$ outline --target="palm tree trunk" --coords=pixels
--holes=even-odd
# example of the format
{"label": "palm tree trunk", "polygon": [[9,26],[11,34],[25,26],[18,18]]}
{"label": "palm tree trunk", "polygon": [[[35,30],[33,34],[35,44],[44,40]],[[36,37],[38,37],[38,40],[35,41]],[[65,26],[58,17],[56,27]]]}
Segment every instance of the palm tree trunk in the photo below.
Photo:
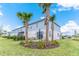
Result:
{"label": "palm tree trunk", "polygon": [[25,23],[25,29],[26,27],[25,34],[25,42],[28,43],[28,23]]}
{"label": "palm tree trunk", "polygon": [[52,33],[52,41],[54,38],[54,25],[53,21],[51,25]]}
{"label": "palm tree trunk", "polygon": [[48,42],[48,22],[46,25],[46,42]]}
{"label": "palm tree trunk", "polygon": [[50,41],[49,40],[48,35],[49,27],[48,22],[49,24],[49,15],[50,17],[49,13],[49,9],[47,9],[46,12],[46,22],[45,20],[46,24],[46,42]]}

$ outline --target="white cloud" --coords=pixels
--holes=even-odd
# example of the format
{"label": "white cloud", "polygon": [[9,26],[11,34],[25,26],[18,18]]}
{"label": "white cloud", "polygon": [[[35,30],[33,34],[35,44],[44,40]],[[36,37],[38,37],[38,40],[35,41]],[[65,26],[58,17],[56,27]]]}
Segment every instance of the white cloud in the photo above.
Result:
{"label": "white cloud", "polygon": [[3,14],[1,10],[2,10],[2,6],[0,4],[0,16],[3,16]]}
{"label": "white cloud", "polygon": [[79,6],[75,6],[77,7],[73,7],[74,9],[79,10]]}
{"label": "white cloud", "polygon": [[61,0],[57,1],[58,5],[68,8],[73,7],[75,9],[79,9],[79,0]]}
{"label": "white cloud", "polygon": [[59,8],[58,11],[64,11],[71,10],[71,8],[67,8],[63,7],[61,8]]}
{"label": "white cloud", "polygon": [[3,31],[7,31],[7,32],[11,31],[10,25],[3,25],[2,27]]}
{"label": "white cloud", "polygon": [[21,26],[16,26],[16,28],[19,28],[23,26]]}
{"label": "white cloud", "polygon": [[76,29],[77,33],[79,33],[79,27],[77,23],[75,21],[71,20],[69,21],[65,24],[66,25],[61,26],[60,30],[62,31],[60,32],[67,34],[71,33],[71,36],[73,34]]}
{"label": "white cloud", "polygon": [[40,19],[44,19],[45,17],[46,16],[42,16],[41,18],[40,16]]}
{"label": "white cloud", "polygon": [[57,5],[55,6],[59,6],[59,8],[54,10],[52,8],[52,12],[55,12],[56,14],[56,11],[61,11],[59,12],[64,11],[68,11],[72,9],[73,8],[75,10],[79,10],[79,0],[74,0],[76,1],[72,0],[60,0],[56,1]]}
{"label": "white cloud", "polygon": [[0,10],[0,16],[3,16],[3,14]]}
{"label": "white cloud", "polygon": [[55,14],[57,10],[55,9],[50,10]]}

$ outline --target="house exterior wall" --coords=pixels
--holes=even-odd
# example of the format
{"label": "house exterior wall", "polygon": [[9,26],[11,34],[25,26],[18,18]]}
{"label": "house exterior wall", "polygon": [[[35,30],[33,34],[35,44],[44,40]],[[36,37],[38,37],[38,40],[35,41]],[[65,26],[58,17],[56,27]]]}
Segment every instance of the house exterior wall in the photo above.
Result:
{"label": "house exterior wall", "polygon": [[[28,37],[34,39],[32,38],[37,39],[38,39],[38,35],[37,37],[38,34],[36,34],[40,32],[38,31],[40,31],[43,37],[42,36],[43,41],[45,38],[46,30],[45,26],[46,27],[44,23],[44,20],[40,21],[39,21],[32,24],[29,24],[28,33]],[[59,39],[60,39],[60,27],[54,23],[54,40]],[[23,27],[16,29],[10,32],[10,36],[17,35],[18,35],[19,32],[24,32],[25,30],[25,28]],[[52,36],[51,23],[52,22],[49,22],[49,33],[48,31],[49,40],[53,39],[51,38]],[[25,36],[25,33],[24,34]]]}

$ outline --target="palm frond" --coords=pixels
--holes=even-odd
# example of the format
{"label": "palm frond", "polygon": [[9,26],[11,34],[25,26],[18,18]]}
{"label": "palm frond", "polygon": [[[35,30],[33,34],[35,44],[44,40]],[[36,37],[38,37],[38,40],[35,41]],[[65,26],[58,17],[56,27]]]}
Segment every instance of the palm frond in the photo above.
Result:
{"label": "palm frond", "polygon": [[23,13],[19,12],[16,14],[18,17],[18,18],[22,19],[22,14]]}
{"label": "palm frond", "polygon": [[51,3],[39,3],[39,6],[42,7],[43,11],[44,14],[48,8],[49,9],[51,5]]}
{"label": "palm frond", "polygon": [[32,17],[32,13],[20,12],[18,12],[17,15],[23,22],[24,23],[28,22],[31,18]]}
{"label": "palm frond", "polygon": [[55,17],[55,13],[53,16],[50,16],[50,21],[53,22],[54,22],[56,15]]}

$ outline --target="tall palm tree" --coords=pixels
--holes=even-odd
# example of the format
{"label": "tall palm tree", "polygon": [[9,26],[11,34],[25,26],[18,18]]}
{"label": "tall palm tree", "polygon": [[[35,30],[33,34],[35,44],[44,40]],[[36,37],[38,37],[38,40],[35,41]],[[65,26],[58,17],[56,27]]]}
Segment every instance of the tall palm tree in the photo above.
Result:
{"label": "tall palm tree", "polygon": [[28,20],[29,22],[32,16],[32,13],[20,12],[18,12],[17,15],[22,21],[26,30],[25,31],[25,42],[28,43]]}
{"label": "tall palm tree", "polygon": [[50,21],[52,22],[51,26],[52,34],[52,41],[54,38],[54,26],[55,14],[52,16],[50,16]]}
{"label": "tall palm tree", "polygon": [[42,7],[43,13],[46,14],[45,22],[46,28],[46,41],[47,43],[49,39],[48,38],[48,32],[49,28],[48,30],[48,24],[50,15],[49,12],[51,4],[52,3],[40,3],[39,6]]}

